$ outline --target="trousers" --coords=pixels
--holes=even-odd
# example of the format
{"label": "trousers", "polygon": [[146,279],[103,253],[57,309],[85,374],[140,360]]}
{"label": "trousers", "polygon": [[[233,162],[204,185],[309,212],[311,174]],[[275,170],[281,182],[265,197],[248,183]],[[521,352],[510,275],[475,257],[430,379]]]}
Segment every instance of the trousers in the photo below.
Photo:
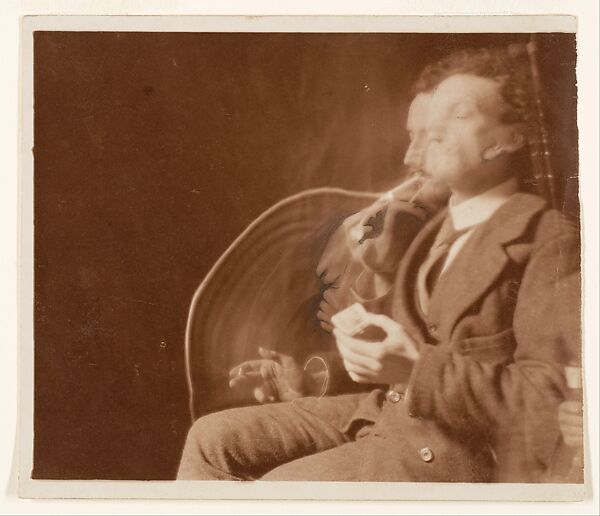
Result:
{"label": "trousers", "polygon": [[359,393],[323,398],[303,398],[288,402],[230,409],[204,416],[197,420],[188,433],[177,475],[177,479],[216,480],[282,480],[355,481],[362,480],[361,466],[368,448],[366,444],[377,415],[377,402],[373,414],[361,414],[357,419],[356,411],[365,399],[374,393]]}

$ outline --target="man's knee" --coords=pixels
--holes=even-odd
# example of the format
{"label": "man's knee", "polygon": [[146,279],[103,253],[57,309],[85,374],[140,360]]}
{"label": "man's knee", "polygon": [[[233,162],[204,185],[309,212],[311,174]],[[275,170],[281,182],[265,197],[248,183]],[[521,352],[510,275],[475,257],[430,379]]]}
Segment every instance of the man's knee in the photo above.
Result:
{"label": "man's knee", "polygon": [[[196,420],[188,432],[186,440],[186,444],[185,448],[205,456],[213,456],[221,453],[226,449],[237,442],[239,437],[239,419],[231,416],[230,412],[236,409],[206,415]],[[237,424],[232,423],[237,420]]]}
{"label": "man's knee", "polygon": [[211,479],[215,478],[228,479],[233,478],[230,470],[237,454],[236,447],[240,442],[240,420],[235,415],[235,409],[207,415],[196,420],[188,432],[179,467],[178,478],[183,479],[198,478]]}
{"label": "man's knee", "polygon": [[333,424],[315,415],[310,410],[300,409],[293,403],[274,404],[231,409],[205,416],[197,420],[189,431],[184,450],[180,467],[180,479],[188,469],[197,478],[207,478],[207,470],[211,478],[240,478],[249,479],[258,478],[271,469],[285,462],[342,444],[345,440],[343,433]]}

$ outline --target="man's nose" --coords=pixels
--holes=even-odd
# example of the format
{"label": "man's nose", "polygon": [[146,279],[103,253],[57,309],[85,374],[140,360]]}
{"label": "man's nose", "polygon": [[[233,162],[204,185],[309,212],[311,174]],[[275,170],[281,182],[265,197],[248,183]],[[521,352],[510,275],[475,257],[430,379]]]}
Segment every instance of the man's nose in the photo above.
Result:
{"label": "man's nose", "polygon": [[422,143],[413,140],[409,146],[405,154],[404,160],[404,164],[412,170],[417,170],[420,168],[422,160],[423,148]]}

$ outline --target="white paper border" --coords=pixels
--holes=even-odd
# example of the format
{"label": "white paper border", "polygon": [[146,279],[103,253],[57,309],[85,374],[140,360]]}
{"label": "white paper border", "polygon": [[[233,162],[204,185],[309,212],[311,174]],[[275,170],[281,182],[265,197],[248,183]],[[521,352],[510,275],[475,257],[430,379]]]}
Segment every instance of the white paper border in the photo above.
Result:
{"label": "white paper border", "polygon": [[[590,206],[586,200],[587,197],[589,200],[589,195],[593,195],[598,189],[594,189],[591,191],[587,190],[584,179],[583,169],[582,171],[582,181],[581,185],[582,189],[582,197],[584,213],[584,224],[591,224],[597,230],[597,217],[595,220],[593,216],[595,213],[597,216],[597,203],[590,208]],[[131,488],[132,487],[136,493],[139,493],[138,487],[142,487],[142,485],[146,484],[145,488],[146,487],[151,487],[148,483],[153,485],[152,489],[156,492],[155,488],[160,488],[164,484],[173,486],[176,483],[162,482],[153,482],[149,483],[145,482],[108,482],[110,484],[115,485],[119,484],[116,488],[120,490],[122,486],[126,489],[130,488],[125,484],[132,484]],[[580,119],[579,128],[581,136],[582,158],[582,169],[583,167],[583,162],[590,157],[589,152],[587,158],[583,155],[587,154],[584,151],[584,141],[586,132],[582,127],[582,107],[580,103],[579,110]],[[597,240],[593,240],[591,246],[591,253],[587,252],[590,250],[590,241],[587,237],[588,230],[586,232],[586,243],[589,245],[586,245],[586,262],[590,263],[588,260],[590,254],[597,256]],[[21,292],[22,298],[27,298],[27,291],[31,292],[32,283],[27,281],[26,275],[22,275],[25,282],[21,284]],[[21,397],[27,404],[27,400],[32,394],[32,383],[27,381],[22,381],[23,384],[29,383],[29,388],[24,389],[22,385]],[[21,213],[23,227],[25,227],[25,224],[29,222],[31,214],[28,210],[24,202],[24,209]],[[582,84],[581,79],[581,65],[578,68],[578,77],[580,77],[579,89],[579,98],[581,102],[583,97],[587,97],[582,93],[585,88]],[[595,274],[589,274],[589,270],[586,270],[586,282],[593,282],[592,285],[597,284],[597,270]],[[24,253],[21,257],[21,263],[24,271],[28,265],[31,266],[31,260],[25,255],[28,253]],[[31,360],[32,356],[29,349],[29,353],[23,349],[21,357],[26,363]],[[590,393],[590,387],[589,383],[595,384],[597,387],[597,374],[595,375],[595,379],[590,382],[588,381],[591,375],[587,374],[586,377],[586,386],[588,389],[588,393]],[[596,328],[592,328],[591,333],[588,329],[586,324],[586,333],[589,338],[590,334],[597,337],[597,319],[595,327]],[[590,353],[588,353],[589,347],[586,350],[586,358],[589,358],[589,355],[595,356],[597,359],[597,349],[593,348]],[[594,403],[588,396],[588,407],[592,408],[597,406],[597,402]],[[590,321],[590,316],[589,303],[586,303],[586,312],[587,320]],[[25,151],[24,156],[22,164],[24,171],[27,161],[27,154]],[[431,485],[431,492],[435,492],[437,488],[442,486],[439,484]],[[560,2],[547,2],[545,5],[549,9],[551,4],[553,5],[560,4]],[[421,484],[416,484],[418,490],[426,486],[429,488],[429,485]],[[581,45],[579,47],[579,59],[580,65],[582,58]],[[592,364],[593,372],[597,373],[597,361],[596,364]],[[523,29],[523,31],[528,32],[534,30],[540,30],[529,27],[527,29]],[[25,139],[26,133],[24,132],[23,144],[26,150],[27,146]],[[25,305],[21,305],[22,309],[22,314],[27,312],[22,308],[27,308],[27,300]],[[356,489],[353,484],[345,484],[354,491]],[[594,156],[589,161],[593,162],[593,158],[595,157],[596,164],[597,164],[597,147],[596,152]],[[380,494],[375,498],[381,499],[388,498]],[[69,18],[67,22],[71,23],[76,19],[74,18]],[[514,28],[510,28],[510,32],[520,32]],[[398,484],[392,484],[393,488],[397,491]],[[73,9],[73,2],[63,2],[63,4],[71,4]],[[22,184],[27,183],[27,181],[22,177]],[[414,495],[416,489],[412,487],[411,491]],[[30,299],[28,304],[31,305],[32,295],[28,298]],[[314,492],[314,483],[308,483],[309,485],[312,484],[312,489]],[[50,481],[35,481],[37,482],[46,483]],[[567,28],[563,27],[562,30],[571,31]],[[595,86],[597,92],[597,76],[596,79]],[[595,428],[595,434],[597,437],[597,425]],[[431,32],[434,30],[430,28],[426,32]],[[24,104],[26,104],[25,95],[23,97]],[[469,32],[473,32],[463,29],[460,31]],[[431,2],[423,2],[423,4],[431,4]],[[334,487],[337,487],[341,484],[336,483]],[[151,20],[153,23],[157,20],[155,18]],[[586,365],[590,365],[588,360],[586,360]],[[592,394],[595,396],[595,400],[597,400],[597,394]],[[239,493],[235,497],[240,499]],[[138,11],[141,9],[133,9],[133,11]],[[470,488],[476,487],[478,486],[467,486]],[[26,250],[25,245],[21,250]],[[469,2],[463,2],[463,4],[469,4]],[[473,17],[469,17],[470,20],[473,21]],[[595,87],[593,81],[591,87]],[[557,490],[553,488],[553,490],[556,494]],[[389,29],[385,29],[386,31],[389,30],[393,32],[393,30]],[[504,4],[509,4],[512,2],[506,2]],[[587,68],[587,72],[589,72],[589,65]],[[585,100],[587,106],[589,101]],[[597,392],[597,388],[596,390],[591,392],[593,393]],[[591,417],[588,412],[588,416],[591,420]],[[597,186],[597,176],[595,182]],[[278,486],[282,485],[279,482],[277,485]],[[507,17],[503,17],[503,19],[508,19]],[[103,484],[103,482],[100,482],[97,484]],[[214,492],[211,487],[211,492],[215,493]],[[445,496],[443,497],[447,499],[449,497]],[[484,32],[488,32],[487,28]],[[597,119],[596,121],[596,129],[597,127]],[[586,173],[584,177],[588,177]],[[61,484],[65,484],[64,480]],[[523,1],[518,4],[523,4]],[[529,8],[531,9],[530,4],[529,2]],[[359,29],[360,31],[365,30],[363,29]],[[587,371],[590,371],[589,366]],[[22,318],[21,323],[24,322]],[[539,21],[539,17],[534,17],[537,18]],[[558,29],[551,29],[554,30],[560,30]],[[580,38],[578,39],[581,44]],[[127,2],[121,2],[122,4]],[[37,20],[41,20],[38,17]],[[447,19],[443,21],[447,22]],[[318,30],[324,30],[323,28]],[[595,171],[597,171],[597,165]],[[25,202],[26,198],[23,198]],[[590,211],[592,215],[590,217]],[[235,487],[239,487],[237,484]],[[491,487],[486,485],[485,487]],[[200,30],[198,29],[192,29],[195,30]],[[538,486],[532,486],[535,487],[540,487]],[[104,482],[105,485],[107,482]],[[562,4],[564,5],[564,1]],[[25,132],[26,130],[24,126]],[[86,484],[90,483],[83,483]],[[589,139],[588,142],[589,145]],[[597,196],[596,199],[597,202]],[[597,410],[596,413],[597,416]]]}
{"label": "white paper border", "polygon": [[137,16],[126,17],[108,16],[68,16],[60,17],[32,16],[24,19],[23,34],[37,30],[75,31],[172,32],[251,32],[360,33],[410,32],[417,33],[487,33],[576,32],[576,18],[568,15],[502,15],[488,16],[474,15],[450,16],[293,16]]}

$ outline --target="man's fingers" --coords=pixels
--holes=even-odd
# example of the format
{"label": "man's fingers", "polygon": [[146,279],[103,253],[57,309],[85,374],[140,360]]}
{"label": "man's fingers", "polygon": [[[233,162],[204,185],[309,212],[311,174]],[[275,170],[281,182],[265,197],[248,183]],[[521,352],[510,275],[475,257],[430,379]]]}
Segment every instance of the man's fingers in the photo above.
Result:
{"label": "man's fingers", "polygon": [[258,360],[252,360],[244,362],[236,366],[229,371],[229,376],[231,378],[252,372],[258,372],[264,360],[256,359]]}
{"label": "man's fingers", "polygon": [[401,325],[394,320],[387,316],[382,314],[376,314],[369,311],[364,319],[374,326],[377,326],[384,330],[388,337],[408,337]]}
{"label": "man's fingers", "polygon": [[[268,360],[276,362],[280,364],[285,368],[292,367],[295,363],[295,359],[291,356],[277,351],[264,348],[260,347],[257,352],[264,358]],[[274,366],[272,363],[268,363],[261,366],[268,371],[271,376],[274,372],[273,370]]]}
{"label": "man's fingers", "polygon": [[330,287],[324,291],[322,295],[322,299],[325,303],[321,302],[321,305],[325,304],[329,305],[333,307],[335,306],[334,299],[335,295],[334,293],[335,287]]}
{"label": "man's fingers", "polygon": [[341,346],[350,352],[359,355],[370,357],[374,357],[376,352],[380,349],[377,342],[364,341],[347,335],[336,328],[333,332],[336,339],[336,343],[338,344],[338,349],[342,352]]}
{"label": "man's fingers", "polygon": [[582,409],[582,403],[578,401],[565,401],[559,406],[558,419],[561,426],[569,426],[581,428],[583,424]]}
{"label": "man's fingers", "polygon": [[270,383],[263,383],[262,385],[255,387],[253,393],[254,397],[258,402],[262,404],[267,403],[271,403],[276,401],[276,394],[273,388]]}
{"label": "man's fingers", "polygon": [[577,447],[581,447],[583,443],[583,439],[581,435],[576,437],[568,437],[564,439],[565,444],[570,447],[577,448]]}
{"label": "man's fingers", "polygon": [[262,376],[258,373],[252,372],[254,373],[247,373],[243,375],[237,376],[229,380],[229,388],[244,388],[248,389],[254,386],[263,382]]}
{"label": "man's fingers", "polygon": [[574,400],[569,400],[561,403],[559,407],[559,414],[568,414],[577,415],[581,416],[583,412],[582,402]]}
{"label": "man's fingers", "polygon": [[269,359],[277,361],[281,358],[281,354],[277,351],[261,347],[258,348],[258,353],[261,357],[265,359]]}
{"label": "man's fingers", "polygon": [[273,402],[275,401],[275,397],[267,392],[265,388],[262,386],[258,387],[256,387],[253,392],[254,398],[261,404]]}
{"label": "man's fingers", "polygon": [[343,344],[339,344],[338,348],[344,360],[363,368],[366,370],[374,372],[378,372],[381,370],[380,363],[377,359],[370,355],[357,353]]}
{"label": "man's fingers", "polygon": [[573,426],[568,426],[560,425],[561,433],[565,436],[575,437],[582,436],[583,434],[583,430],[581,426],[577,427]]}
{"label": "man's fingers", "polygon": [[561,431],[563,440],[568,446],[577,447],[582,446],[583,442],[583,432],[581,427],[565,427],[561,425]]}
{"label": "man's fingers", "polygon": [[328,313],[320,309],[317,313],[317,319],[320,323],[323,328],[329,332],[333,332],[333,326],[331,322],[331,318],[333,314],[334,313]]}
{"label": "man's fingers", "polygon": [[325,314],[330,317],[337,313],[337,309],[325,300],[324,299],[320,302],[319,307],[319,312],[321,312]]}
{"label": "man's fingers", "polygon": [[363,351],[361,347],[368,343],[362,341],[362,346],[360,344],[355,338],[348,335],[340,330],[336,327],[333,331],[334,336],[336,340],[337,346],[341,353],[342,351],[341,347],[348,349],[359,354],[363,354],[359,350]]}
{"label": "man's fingers", "polygon": [[318,317],[321,328],[327,332],[331,333],[332,332],[334,328],[327,320],[323,320],[322,318],[319,318]]}
{"label": "man's fingers", "polygon": [[229,371],[229,377],[232,378],[233,378],[242,374],[243,374],[244,365],[243,364],[241,365],[236,366]]}
{"label": "man's fingers", "polygon": [[418,359],[419,355],[418,349],[413,339],[409,336],[401,325],[394,320],[385,315],[368,312],[365,320],[366,320],[372,325],[380,327],[387,335],[387,337],[381,341],[386,342],[392,341],[396,342],[399,347],[397,348],[403,356],[412,360]]}
{"label": "man's fingers", "polygon": [[317,319],[321,321],[329,321],[332,315],[335,315],[332,313],[330,313],[321,307],[320,308],[317,313]]}
{"label": "man's fingers", "polygon": [[249,370],[249,368],[246,363],[243,363],[236,366],[229,371],[229,377],[232,378],[242,375],[247,371]]}
{"label": "man's fingers", "polygon": [[332,307],[325,302],[321,302],[317,314],[317,320],[326,322],[330,323],[332,317],[337,311]]}
{"label": "man's fingers", "polygon": [[583,422],[581,415],[569,414],[560,414],[558,419],[561,426],[571,427],[582,428]]}
{"label": "man's fingers", "polygon": [[350,360],[344,359],[343,361],[344,367],[348,373],[352,373],[360,375],[366,378],[374,378],[375,374],[370,368],[362,366],[362,365],[355,363]]}
{"label": "man's fingers", "polygon": [[265,370],[258,372],[253,372],[234,377],[229,382],[229,387],[233,389],[243,389],[247,391],[252,390],[253,397],[260,403],[270,403],[276,401],[276,392],[270,380],[265,378],[269,373],[265,374]]}
{"label": "man's fingers", "polygon": [[320,276],[321,281],[326,285],[332,285],[337,283],[341,275],[342,274],[338,272],[334,272],[327,270],[321,275]]}
{"label": "man's fingers", "polygon": [[351,379],[355,382],[360,383],[364,383],[369,384],[374,382],[369,378],[365,376],[352,372],[348,372],[349,375]]}
{"label": "man's fingers", "polygon": [[260,368],[260,374],[265,381],[270,381],[275,375],[275,369],[276,363],[272,360],[264,360]]}

